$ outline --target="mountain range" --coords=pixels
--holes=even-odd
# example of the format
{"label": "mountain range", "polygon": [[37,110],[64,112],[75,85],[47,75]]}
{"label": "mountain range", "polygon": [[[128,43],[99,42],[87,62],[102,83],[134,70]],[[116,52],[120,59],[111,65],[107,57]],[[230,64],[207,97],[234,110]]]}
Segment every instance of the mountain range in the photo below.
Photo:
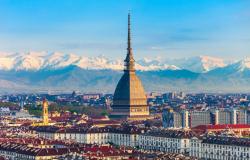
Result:
{"label": "mountain range", "polygon": [[[0,70],[13,70],[17,71],[24,70],[34,71],[46,69],[44,70],[52,70],[59,69],[73,65],[83,69],[100,69],[123,70],[123,60],[119,59],[120,60],[112,60],[107,58],[103,56],[93,57],[88,57],[80,56],[73,54],[65,54],[57,52],[50,53],[42,52],[31,52],[26,54],[18,53],[13,54],[9,53],[0,53]],[[221,59],[207,56],[198,56],[200,57],[195,57],[179,59],[174,59],[162,60],[158,58],[154,59],[150,59],[146,58],[138,60],[136,64],[136,68],[141,71],[160,70],[173,70],[184,69],[189,70],[195,72],[206,72],[211,70],[215,68],[222,67],[226,66],[226,63]]]}
{"label": "mountain range", "polygon": [[[115,87],[122,74],[123,66],[123,60],[120,59],[116,60],[110,59],[103,56],[93,57],[88,57],[71,54],[65,54],[57,52],[48,53],[46,52],[31,52],[29,53],[0,53],[0,92],[69,92],[75,90],[83,92],[96,92],[113,93]],[[141,79],[145,87],[146,91],[158,91],[163,92],[174,91],[197,92],[250,92],[250,58],[248,58],[234,62],[228,62],[222,59],[208,56],[193,57],[178,59],[162,59],[158,58],[152,59],[145,58],[136,61],[137,74]]]}

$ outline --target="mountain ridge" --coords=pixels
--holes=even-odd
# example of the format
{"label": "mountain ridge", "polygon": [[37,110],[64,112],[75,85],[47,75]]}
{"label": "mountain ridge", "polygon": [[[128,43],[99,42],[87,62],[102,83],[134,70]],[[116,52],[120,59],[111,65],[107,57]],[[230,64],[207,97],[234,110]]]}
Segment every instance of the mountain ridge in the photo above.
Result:
{"label": "mountain ridge", "polygon": [[[90,92],[113,93],[116,85],[124,72],[117,70],[105,69],[101,70],[83,69],[77,66],[70,66],[55,70],[24,71],[0,71],[0,92],[39,92],[43,91],[47,92],[51,91],[65,92],[69,92],[76,90],[83,92]],[[197,73],[187,70],[155,70],[151,71],[137,71],[137,75],[142,81],[144,87],[147,92],[154,91],[162,92],[173,91],[196,92],[217,92],[221,93],[228,92],[249,92],[250,88],[249,84],[250,80],[250,72],[242,72],[232,76],[231,74],[220,77],[216,75],[214,76],[211,72],[205,73]]]}
{"label": "mountain ridge", "polygon": [[[46,69],[50,70],[62,68],[72,65],[75,65],[83,69],[102,69],[123,70],[123,60],[119,59],[115,59],[115,60],[107,58],[104,56],[91,57],[81,56],[74,54],[66,54],[59,52],[30,52],[26,53],[0,53],[0,70],[37,70]],[[214,69],[224,67],[228,65],[223,59],[207,56],[198,56],[194,57],[175,59],[165,59],[155,58],[151,59],[147,58],[140,59],[136,61],[136,66],[137,70],[147,71],[154,70],[175,70],[184,69],[189,70],[193,72],[202,73],[208,72]],[[247,67],[250,68],[250,65]]]}
{"label": "mountain ridge", "polygon": [[[16,54],[0,56],[0,93],[40,92],[42,91],[47,92],[70,92],[74,90],[85,92],[90,92],[113,93],[116,85],[123,73],[123,61],[121,60],[117,63],[104,57],[80,58],[74,54],[66,55],[59,53],[43,54],[45,53],[36,53],[26,54],[23,56]],[[250,92],[250,59],[246,59],[225,65],[219,60],[215,59],[215,63],[219,61],[217,68],[215,64],[211,64],[211,57],[200,57],[196,58],[190,58],[186,61],[194,61],[187,63],[186,67],[181,66],[177,67],[168,61],[155,59],[148,59],[138,60],[137,68],[140,67],[142,68],[137,70],[137,74],[142,81],[144,87],[147,92],[153,91],[164,92],[173,91],[196,92],[215,92],[219,93],[230,92]],[[15,68],[11,68],[9,62],[15,64]],[[204,59],[208,61],[203,65]],[[207,71],[203,70],[205,65]],[[103,65],[110,65],[103,68]],[[184,60],[180,60],[183,64]],[[111,68],[115,66],[115,69]]]}

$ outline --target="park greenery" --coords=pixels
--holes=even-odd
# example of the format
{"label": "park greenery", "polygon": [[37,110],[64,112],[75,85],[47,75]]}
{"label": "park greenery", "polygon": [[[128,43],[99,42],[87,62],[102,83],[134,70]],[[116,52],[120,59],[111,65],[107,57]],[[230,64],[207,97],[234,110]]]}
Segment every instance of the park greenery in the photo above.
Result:
{"label": "park greenery", "polygon": [[[108,115],[108,110],[107,112],[106,108],[102,107],[84,106],[80,105],[61,105],[56,103],[52,103],[50,104],[49,105],[49,112],[55,111],[59,112],[63,112],[68,111],[72,113],[83,114],[85,114],[91,116],[99,116]],[[41,116],[42,114],[42,106],[40,105],[34,105],[28,104],[30,105],[25,105],[24,109],[28,110],[29,114],[31,114],[37,116]]]}

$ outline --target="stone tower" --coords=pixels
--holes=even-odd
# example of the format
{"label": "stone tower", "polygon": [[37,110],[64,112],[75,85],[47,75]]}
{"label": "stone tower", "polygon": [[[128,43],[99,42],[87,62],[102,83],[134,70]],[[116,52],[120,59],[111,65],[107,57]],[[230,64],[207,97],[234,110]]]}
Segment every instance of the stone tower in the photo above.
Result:
{"label": "stone tower", "polygon": [[43,115],[42,113],[43,119],[43,125],[48,125],[49,123],[48,110],[48,103],[46,99],[44,99],[43,102],[42,107],[43,105]]}
{"label": "stone tower", "polygon": [[145,94],[143,86],[140,80],[137,76],[135,72],[135,61],[133,57],[133,53],[131,45],[131,39],[130,18],[130,14],[128,14],[128,30],[127,49],[127,53],[126,57],[124,61],[124,73],[123,75],[119,81],[115,90],[113,101],[112,110],[112,114],[111,112],[110,118],[124,119],[133,120],[144,120],[148,118],[149,116],[149,108],[147,105],[147,101],[146,94]]}

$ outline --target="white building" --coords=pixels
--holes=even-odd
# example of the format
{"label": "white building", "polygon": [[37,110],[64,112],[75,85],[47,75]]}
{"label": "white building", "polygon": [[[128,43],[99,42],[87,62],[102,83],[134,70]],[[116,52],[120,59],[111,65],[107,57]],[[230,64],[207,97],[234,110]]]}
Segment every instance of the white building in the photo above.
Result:
{"label": "white building", "polygon": [[140,149],[154,151],[159,151],[173,153],[182,153],[184,154],[189,152],[189,140],[193,135],[191,131],[179,130],[171,130],[153,129],[155,130],[151,130],[143,134],[140,134],[138,139],[139,147]]}
{"label": "white building", "polygon": [[11,113],[9,108],[7,107],[0,107],[0,116],[9,116]]}
{"label": "white building", "polygon": [[135,127],[129,127],[125,128],[117,127],[104,127],[100,128],[78,129],[69,129],[71,128],[56,129],[52,127],[37,127],[37,132],[39,137],[48,138],[48,139],[57,140],[73,141],[81,143],[90,144],[107,144],[109,143],[121,146],[127,146],[134,147],[138,146],[138,135],[144,131]]}
{"label": "white building", "polygon": [[139,129],[135,127],[108,127],[100,128],[78,129],[60,129],[56,130],[50,129],[43,129],[37,130],[39,137],[41,137],[56,140],[74,141],[82,143],[91,144],[108,144],[108,143],[117,145],[122,146],[136,147],[140,149],[146,150],[163,151],[171,153],[189,153],[189,139],[193,136],[193,132],[189,130],[160,129],[152,129],[147,132],[143,129]]}
{"label": "white building", "polygon": [[166,129],[152,128],[149,130],[141,129],[131,126],[127,127],[114,127],[92,128],[61,128],[46,127],[48,128],[39,127],[35,129],[41,138],[42,137],[56,140],[73,141],[89,144],[109,144],[107,143],[123,146],[135,147],[142,150],[147,151],[159,151],[171,153],[175,153],[188,154],[192,157],[196,157],[200,159],[229,160],[231,159],[236,160],[250,160],[250,139],[233,137],[231,137],[235,135],[227,134],[223,134],[220,136],[214,136],[208,135],[198,138],[191,130],[175,129]]}
{"label": "white building", "polygon": [[250,139],[244,138],[229,137],[213,136],[207,136],[200,138],[194,137],[190,139],[190,150],[189,155],[192,156],[202,159],[206,159],[225,160],[249,160],[250,158]]}

